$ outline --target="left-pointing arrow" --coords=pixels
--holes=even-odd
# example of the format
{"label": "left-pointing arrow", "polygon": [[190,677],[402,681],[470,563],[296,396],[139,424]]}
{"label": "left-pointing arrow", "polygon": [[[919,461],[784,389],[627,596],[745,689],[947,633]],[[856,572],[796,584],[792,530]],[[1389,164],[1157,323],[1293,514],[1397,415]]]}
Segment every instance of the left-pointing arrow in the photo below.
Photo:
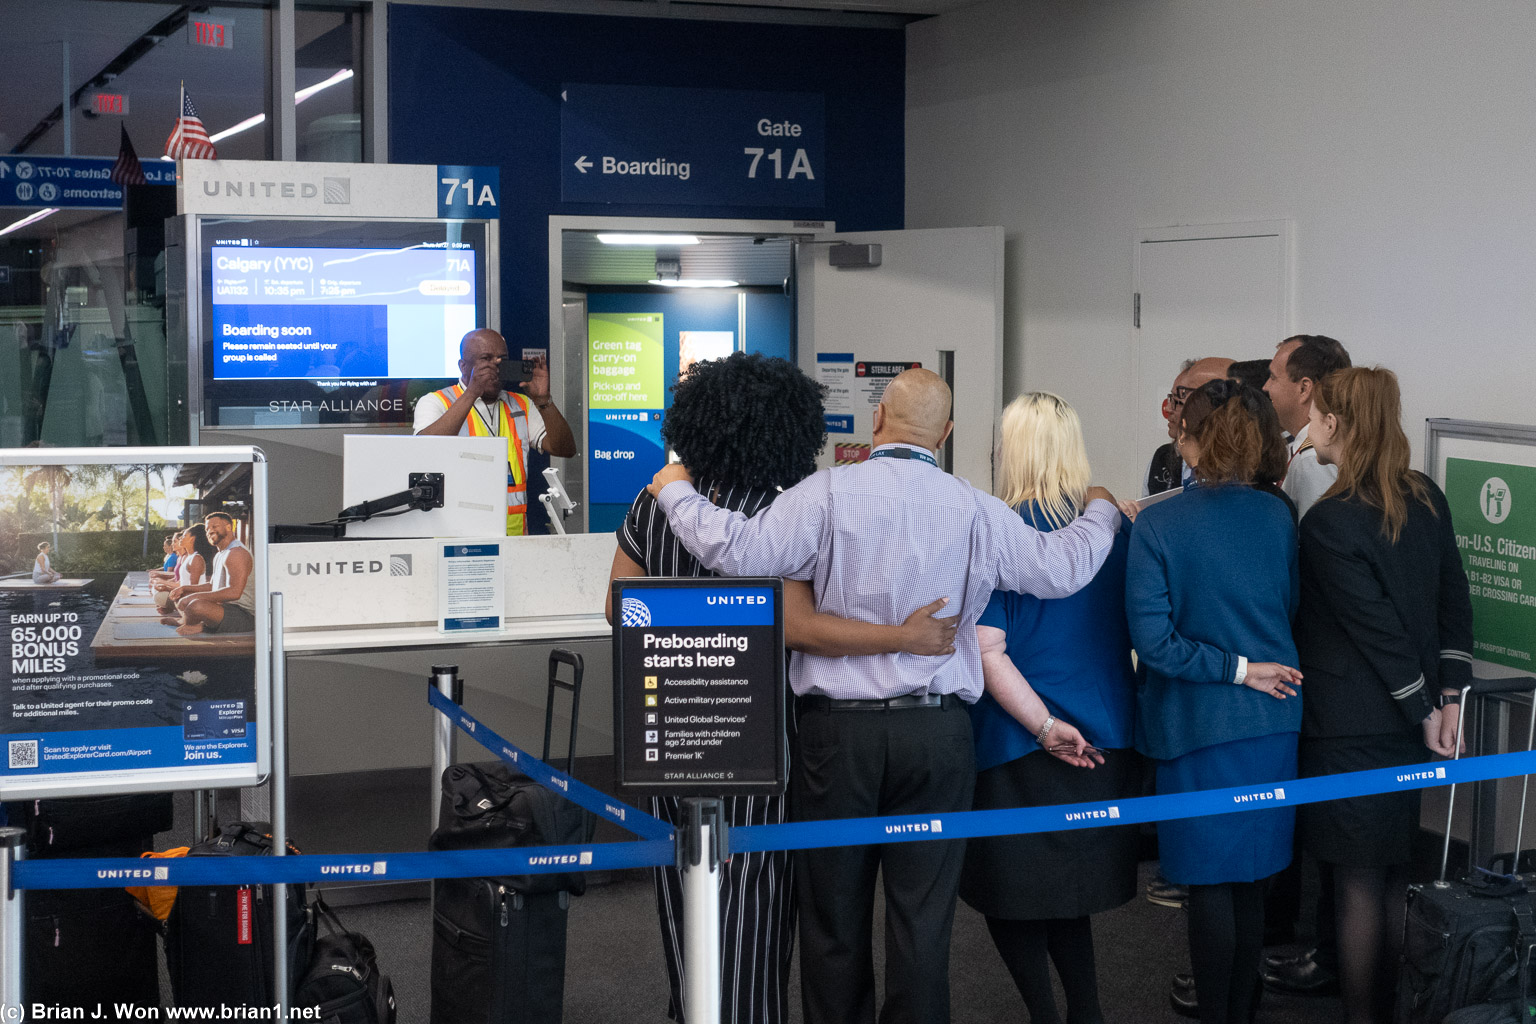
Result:
{"label": "left-pointing arrow", "polygon": [[575,166],[581,173],[585,174],[589,168],[594,165],[583,154],[575,162]]}

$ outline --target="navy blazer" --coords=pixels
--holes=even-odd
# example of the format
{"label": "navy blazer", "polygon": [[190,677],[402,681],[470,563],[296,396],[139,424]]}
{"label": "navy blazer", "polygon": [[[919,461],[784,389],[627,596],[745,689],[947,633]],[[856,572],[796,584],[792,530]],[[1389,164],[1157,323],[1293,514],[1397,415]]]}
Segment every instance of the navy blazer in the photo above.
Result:
{"label": "navy blazer", "polygon": [[1300,730],[1302,700],[1298,696],[1282,700],[1234,682],[1239,655],[1255,662],[1272,661],[1294,667],[1299,663],[1290,628],[1298,593],[1296,531],[1286,505],[1276,497],[1243,485],[1200,485],[1140,512],[1132,530],[1127,571],[1126,610],[1142,676],[1138,694],[1137,747],[1150,756],[1167,761],[1198,749],[1242,739]]}

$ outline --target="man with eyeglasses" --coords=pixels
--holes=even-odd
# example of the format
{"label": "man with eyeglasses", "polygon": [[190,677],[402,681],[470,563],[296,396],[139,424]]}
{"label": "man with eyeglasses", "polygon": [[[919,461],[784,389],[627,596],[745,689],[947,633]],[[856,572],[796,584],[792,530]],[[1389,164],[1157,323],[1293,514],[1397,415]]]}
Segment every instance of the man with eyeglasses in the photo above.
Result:
{"label": "man with eyeglasses", "polygon": [[1155,451],[1144,478],[1143,497],[1181,487],[1188,478],[1191,472],[1177,452],[1175,444],[1180,431],[1179,426],[1183,405],[1189,394],[1209,380],[1226,378],[1233,363],[1233,359],[1218,357],[1186,360],[1162,404],[1162,414],[1167,423],[1167,429],[1170,440]]}

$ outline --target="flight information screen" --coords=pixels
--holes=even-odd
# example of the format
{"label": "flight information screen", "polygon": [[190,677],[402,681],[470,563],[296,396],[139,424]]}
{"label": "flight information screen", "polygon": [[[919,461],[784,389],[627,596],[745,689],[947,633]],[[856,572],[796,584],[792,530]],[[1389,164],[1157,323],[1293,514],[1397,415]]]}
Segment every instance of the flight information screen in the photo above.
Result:
{"label": "flight information screen", "polygon": [[458,339],[476,326],[476,254],[468,248],[454,249],[443,244],[402,249],[212,246],[213,375],[217,379],[293,378],[312,379],[456,377]]}

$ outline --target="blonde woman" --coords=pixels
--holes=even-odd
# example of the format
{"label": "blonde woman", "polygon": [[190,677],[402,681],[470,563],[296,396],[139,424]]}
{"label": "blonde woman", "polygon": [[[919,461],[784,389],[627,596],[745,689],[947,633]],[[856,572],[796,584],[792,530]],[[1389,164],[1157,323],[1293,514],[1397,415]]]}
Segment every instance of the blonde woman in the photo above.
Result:
{"label": "blonde woman", "polygon": [[[983,809],[1115,800],[1140,793],[1139,757],[1132,748],[1135,689],[1125,608],[1125,582],[1129,529],[1123,526],[1104,565],[1089,585],[1069,598],[1050,600],[998,591],[977,623],[986,692],[971,709],[978,771],[973,807]],[[1048,963],[1054,961],[1074,1024],[1101,1022],[1089,915],[1124,904],[1136,894],[1137,829],[1120,827],[970,840],[959,895],[986,918],[990,933],[1023,998],[1033,1024],[1060,1023]],[[1070,524],[1081,512],[1091,476],[1079,419],[1072,407],[1054,394],[1035,392],[1017,397],[1004,411],[999,465],[1003,499],[1037,530],[1052,531]]]}
{"label": "blonde woman", "polygon": [[47,541],[39,542],[37,547],[38,553],[35,558],[32,570],[32,580],[34,584],[49,585],[56,583],[62,578],[61,574],[52,569],[50,556],[51,548],[51,543]]}

